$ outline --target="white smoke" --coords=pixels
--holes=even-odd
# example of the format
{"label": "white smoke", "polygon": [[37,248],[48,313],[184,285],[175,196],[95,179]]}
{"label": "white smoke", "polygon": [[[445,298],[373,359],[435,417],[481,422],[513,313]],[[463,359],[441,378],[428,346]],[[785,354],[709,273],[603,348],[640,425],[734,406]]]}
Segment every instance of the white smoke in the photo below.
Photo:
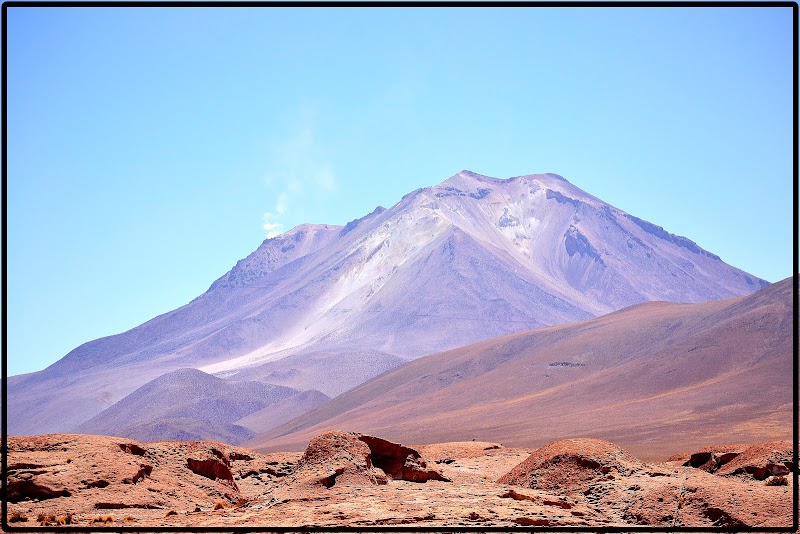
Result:
{"label": "white smoke", "polygon": [[313,128],[307,123],[285,141],[274,144],[271,148],[270,170],[266,173],[265,182],[268,188],[276,190],[274,207],[263,214],[263,226],[267,238],[275,237],[285,231],[285,222],[291,214],[292,219],[307,223],[307,215],[322,204],[337,187],[334,173],[329,163],[320,156],[320,149],[316,143]]}

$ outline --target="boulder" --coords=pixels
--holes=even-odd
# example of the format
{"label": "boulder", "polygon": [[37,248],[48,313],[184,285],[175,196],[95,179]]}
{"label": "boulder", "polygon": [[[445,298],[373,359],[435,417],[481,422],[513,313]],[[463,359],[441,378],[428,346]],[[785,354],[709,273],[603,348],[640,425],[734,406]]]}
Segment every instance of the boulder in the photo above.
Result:
{"label": "boulder", "polygon": [[771,476],[786,475],[794,471],[795,467],[793,460],[793,450],[791,440],[760,443],[749,447],[718,470],[716,474],[723,476],[737,476],[747,478],[751,477],[757,480],[763,480]]}
{"label": "boulder", "polygon": [[429,480],[448,481],[440,472],[433,468],[428,467],[428,462],[414,449],[376,437],[351,432],[333,431],[317,436],[311,440],[303,456],[290,476],[286,477],[285,484],[292,486],[303,485],[329,488],[340,483],[351,485],[385,485],[391,480],[404,480],[416,482],[425,482]]}
{"label": "boulder", "polygon": [[691,452],[685,452],[671,456],[667,461],[679,463],[683,466],[697,468],[710,473],[714,473],[724,465],[731,461],[744,451],[749,446],[745,445],[713,445]]}
{"label": "boulder", "polygon": [[499,479],[498,483],[516,485],[537,489],[572,491],[582,491],[590,480],[630,475],[645,467],[643,463],[619,447],[605,440],[597,439],[580,438],[556,441],[548,444],[535,451],[524,461]]}

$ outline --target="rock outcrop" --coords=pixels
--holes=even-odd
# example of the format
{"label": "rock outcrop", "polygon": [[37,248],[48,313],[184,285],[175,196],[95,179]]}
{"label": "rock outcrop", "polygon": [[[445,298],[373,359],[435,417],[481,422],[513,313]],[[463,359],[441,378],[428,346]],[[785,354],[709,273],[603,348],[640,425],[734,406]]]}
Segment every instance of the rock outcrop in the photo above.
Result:
{"label": "rock outcrop", "polygon": [[230,464],[231,460],[229,455],[217,448],[212,447],[199,453],[187,458],[187,467],[196,474],[203,476],[212,480],[218,480],[228,484],[237,490],[230,468]]}
{"label": "rock outcrop", "polygon": [[499,479],[497,483],[518,485],[536,489],[557,489],[580,492],[584,490],[587,483],[593,480],[619,476],[626,476],[644,468],[644,464],[617,446],[607,441],[598,439],[579,438],[556,441],[546,445],[532,453],[530,457]]}
{"label": "rock outcrop", "polygon": [[701,448],[696,451],[677,454],[670,457],[668,461],[673,462],[679,462],[682,466],[697,468],[710,473],[714,473],[726,464],[735,458],[749,446],[745,445],[714,445]]}
{"label": "rock outcrop", "polygon": [[697,468],[710,473],[714,473],[722,476],[750,478],[760,481],[773,476],[787,475],[795,471],[791,441],[786,440],[760,443],[755,445],[718,445],[706,447],[694,452],[687,452],[671,456],[668,461],[679,463],[683,466]]}
{"label": "rock outcrop", "polygon": [[[121,438],[85,435],[9,436],[8,501],[33,510],[60,511],[132,509],[151,510],[173,509],[177,510],[212,509],[217,502],[233,506],[255,487],[272,487],[295,466],[296,458],[290,462],[281,455],[263,455],[213,442],[155,442],[144,444]],[[240,486],[247,490],[244,494]]]}
{"label": "rock outcrop", "polygon": [[163,527],[289,529],[359,527],[365,529],[388,525],[457,530],[471,526],[508,529],[535,526],[623,528],[640,525],[664,528],[681,527],[789,527],[792,523],[792,477],[783,486],[765,483],[743,468],[783,465],[787,442],[765,443],[742,451],[742,473],[729,461],[730,477],[683,465],[694,453],[663,464],[641,462],[610,442],[589,439],[561,440],[534,451],[478,442],[439,443],[412,448],[375,437],[345,432],[333,432],[315,437],[304,453],[261,453],[214,442],[137,442],[102,436],[60,435],[9,438],[8,488],[9,496],[7,522],[18,526],[101,525],[118,528],[151,530]]}
{"label": "rock outcrop", "polygon": [[312,439],[293,473],[282,482],[291,487],[304,486],[319,486],[330,488],[336,484],[359,485],[385,485],[391,480],[403,480],[417,482],[425,482],[429,480],[448,481],[440,472],[433,468],[428,467],[428,462],[414,449],[376,437],[349,432],[334,431],[323,434]]}
{"label": "rock outcrop", "polygon": [[754,445],[749,447],[717,471],[718,476],[736,476],[751,477],[757,480],[763,480],[771,476],[786,475],[794,471],[795,467],[793,461],[793,449],[790,440],[768,442]]}
{"label": "rock outcrop", "polygon": [[[645,464],[611,442],[594,439],[570,439],[551,443],[537,450],[527,459],[499,479],[499,483],[521,486],[564,495],[579,502],[587,502],[618,521],[630,524],[663,527],[697,526],[735,528],[749,525],[772,526],[788,521],[791,514],[787,488],[776,488],[753,482],[755,475],[743,477],[725,477],[723,472],[746,473],[745,468],[768,470],[786,457],[785,442],[773,442],[747,448],[740,454],[738,446],[719,446],[707,447],[696,452],[672,456],[666,464]],[[507,493],[513,497],[520,492],[513,488]]]}

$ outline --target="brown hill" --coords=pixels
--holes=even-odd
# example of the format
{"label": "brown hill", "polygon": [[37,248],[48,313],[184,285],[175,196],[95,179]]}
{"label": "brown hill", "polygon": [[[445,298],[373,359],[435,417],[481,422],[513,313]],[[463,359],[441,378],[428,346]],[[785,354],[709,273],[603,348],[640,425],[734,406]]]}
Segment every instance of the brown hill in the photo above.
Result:
{"label": "brown hill", "polygon": [[260,450],[301,450],[312,436],[334,428],[385,436],[396,441],[415,443],[480,440],[523,446],[536,445],[565,437],[592,436],[615,441],[642,458],[666,457],[667,452],[716,443],[750,443],[791,437],[792,405],[792,279],[787,279],[745,297],[695,304],[647,303],[587,321],[515,334],[422,358],[388,372],[336,398],[313,411],[250,440],[244,445]]}

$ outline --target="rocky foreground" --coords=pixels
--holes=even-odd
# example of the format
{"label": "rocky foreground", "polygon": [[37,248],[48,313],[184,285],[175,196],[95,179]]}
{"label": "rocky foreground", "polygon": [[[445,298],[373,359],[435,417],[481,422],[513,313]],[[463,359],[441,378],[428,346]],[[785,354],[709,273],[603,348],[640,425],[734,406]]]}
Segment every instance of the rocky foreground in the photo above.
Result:
{"label": "rocky foreground", "polygon": [[118,527],[201,526],[251,526],[266,527],[406,525],[419,527],[448,526],[722,526],[791,526],[793,459],[790,441],[743,445],[714,446],[679,454],[662,463],[644,463],[608,441],[593,439],[570,439],[553,442],[538,449],[507,448],[488,442],[459,442],[408,447],[376,437],[344,432],[332,432],[315,437],[304,453],[259,454],[247,449],[211,442],[138,442],[122,438],[82,435],[52,435],[8,438],[8,521],[15,526],[84,525]]}

